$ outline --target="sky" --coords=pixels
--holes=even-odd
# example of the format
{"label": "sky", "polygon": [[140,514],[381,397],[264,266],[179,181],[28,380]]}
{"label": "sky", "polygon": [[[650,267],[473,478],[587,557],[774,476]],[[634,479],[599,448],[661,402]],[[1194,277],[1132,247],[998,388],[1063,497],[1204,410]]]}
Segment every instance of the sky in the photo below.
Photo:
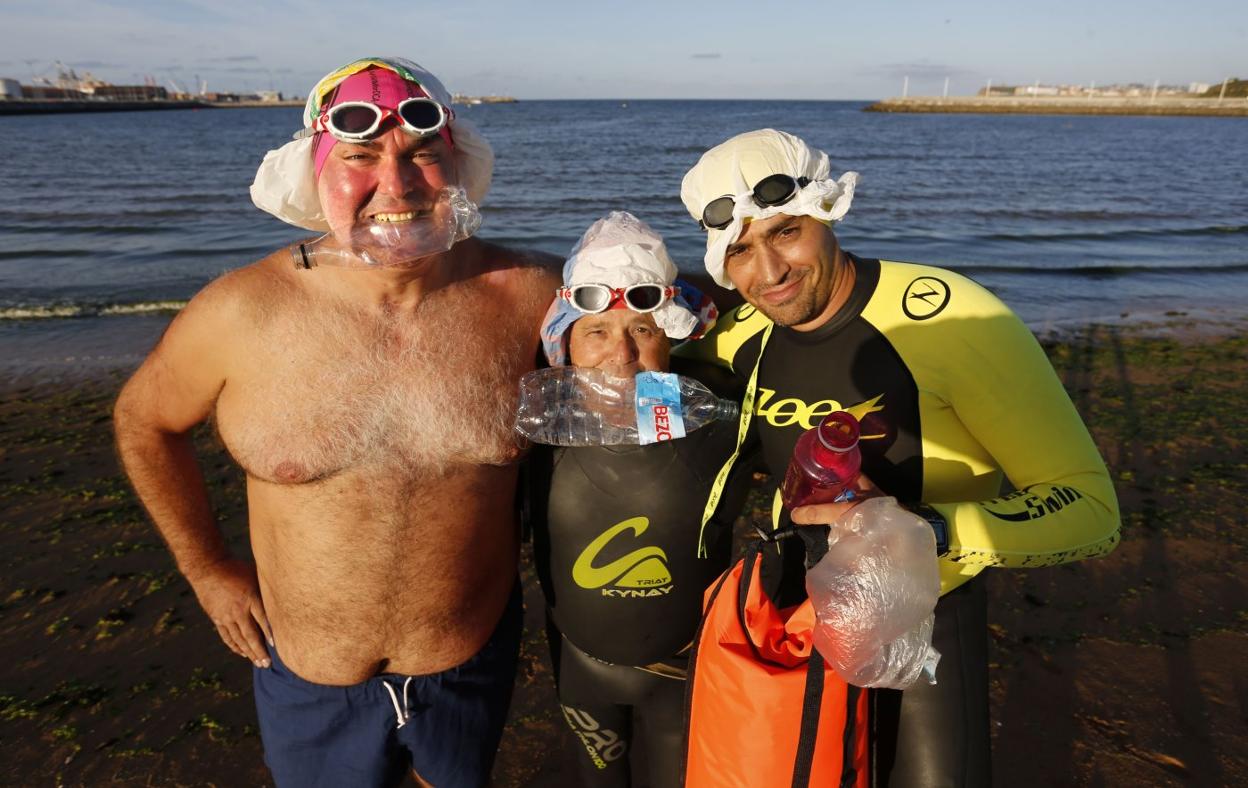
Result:
{"label": "sky", "polygon": [[117,84],[139,84],[147,76],[191,90],[199,81],[218,91],[277,90],[300,97],[331,69],[364,55],[403,55],[430,69],[455,93],[512,95],[517,98],[709,98],[868,99],[900,95],[906,78],[910,95],[940,95],[948,78],[950,95],[970,95],[986,84],[1075,84],[1220,82],[1224,77],[1248,77],[1248,17],[1240,0],[1196,0],[1183,4],[1150,0],[1051,0],[1042,3],[881,1],[872,3],[642,0],[626,3],[490,0],[445,0],[441,3],[293,0],[0,0],[0,75],[30,83],[33,76],[55,76],[54,60]]}

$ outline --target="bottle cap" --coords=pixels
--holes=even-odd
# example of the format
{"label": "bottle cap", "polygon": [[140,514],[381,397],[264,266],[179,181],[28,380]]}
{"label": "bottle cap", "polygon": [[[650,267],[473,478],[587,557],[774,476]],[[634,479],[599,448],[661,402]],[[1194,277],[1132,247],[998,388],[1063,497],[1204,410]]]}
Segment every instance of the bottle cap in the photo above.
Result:
{"label": "bottle cap", "polygon": [[824,418],[817,428],[816,433],[820,443],[829,450],[836,452],[845,452],[854,448],[858,443],[860,435],[860,428],[858,420],[852,415],[844,411],[835,411]]}

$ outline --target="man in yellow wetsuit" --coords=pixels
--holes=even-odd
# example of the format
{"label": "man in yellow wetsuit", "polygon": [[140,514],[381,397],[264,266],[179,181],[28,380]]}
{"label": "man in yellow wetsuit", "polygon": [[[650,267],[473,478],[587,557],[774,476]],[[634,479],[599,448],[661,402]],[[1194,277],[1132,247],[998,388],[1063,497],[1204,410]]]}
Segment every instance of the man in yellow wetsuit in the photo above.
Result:
{"label": "man in yellow wetsuit", "polygon": [[[720,285],[738,290],[747,303],[725,317],[709,337],[686,351],[729,367],[746,385],[738,458],[758,450],[774,478],[783,474],[799,436],[833,410],[846,409],[863,421],[863,485],[893,496],[933,524],[943,592],[936,609],[934,645],[942,654],[935,686],[921,684],[903,692],[876,691],[873,705],[874,781],[880,785],[986,785],[990,783],[985,591],[976,577],[986,566],[1037,567],[1106,554],[1118,543],[1118,505],[1104,462],[1037,341],[1006,305],[976,283],[945,269],[859,257],[841,249],[831,226],[850,208],[857,173],[830,178],[828,157],[792,135],[769,129],[739,135],[706,152],[683,179],[681,200],[707,233],[706,269]],[[802,539],[787,540],[779,594],[801,594],[802,572],[826,551],[825,528],[802,528]],[[832,524],[852,502],[797,508],[791,523]],[[776,499],[775,528],[791,525]],[[1016,491],[1003,495],[1003,479]]]}

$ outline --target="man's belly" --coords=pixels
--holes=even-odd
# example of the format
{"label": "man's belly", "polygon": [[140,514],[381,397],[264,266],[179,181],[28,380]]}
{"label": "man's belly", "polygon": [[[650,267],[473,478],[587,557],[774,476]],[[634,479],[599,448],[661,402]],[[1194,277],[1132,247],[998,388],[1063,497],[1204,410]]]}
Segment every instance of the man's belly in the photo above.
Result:
{"label": "man's belly", "polygon": [[486,643],[501,615],[514,582],[518,543],[513,509],[515,468],[469,466],[434,480],[401,479],[394,471],[354,472],[307,485],[281,485],[249,480],[251,537],[264,600],[278,653],[291,670],[308,681],[334,685],[354,684],[378,673],[425,674],[439,672],[466,661]]}

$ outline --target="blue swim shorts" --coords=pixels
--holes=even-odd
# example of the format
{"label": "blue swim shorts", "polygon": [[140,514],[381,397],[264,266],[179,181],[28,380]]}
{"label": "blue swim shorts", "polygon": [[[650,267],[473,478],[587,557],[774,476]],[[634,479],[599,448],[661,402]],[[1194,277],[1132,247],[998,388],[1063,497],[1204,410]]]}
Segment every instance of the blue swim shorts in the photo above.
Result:
{"label": "blue swim shorts", "polygon": [[437,674],[414,676],[383,674],[351,686],[329,686],[310,683],[291,672],[270,647],[272,666],[267,669],[253,669],[255,697],[266,762],[278,786],[397,786],[411,769],[438,788],[487,785],[511,698],[523,620],[522,601],[518,582],[492,635],[480,651],[464,663]]}

